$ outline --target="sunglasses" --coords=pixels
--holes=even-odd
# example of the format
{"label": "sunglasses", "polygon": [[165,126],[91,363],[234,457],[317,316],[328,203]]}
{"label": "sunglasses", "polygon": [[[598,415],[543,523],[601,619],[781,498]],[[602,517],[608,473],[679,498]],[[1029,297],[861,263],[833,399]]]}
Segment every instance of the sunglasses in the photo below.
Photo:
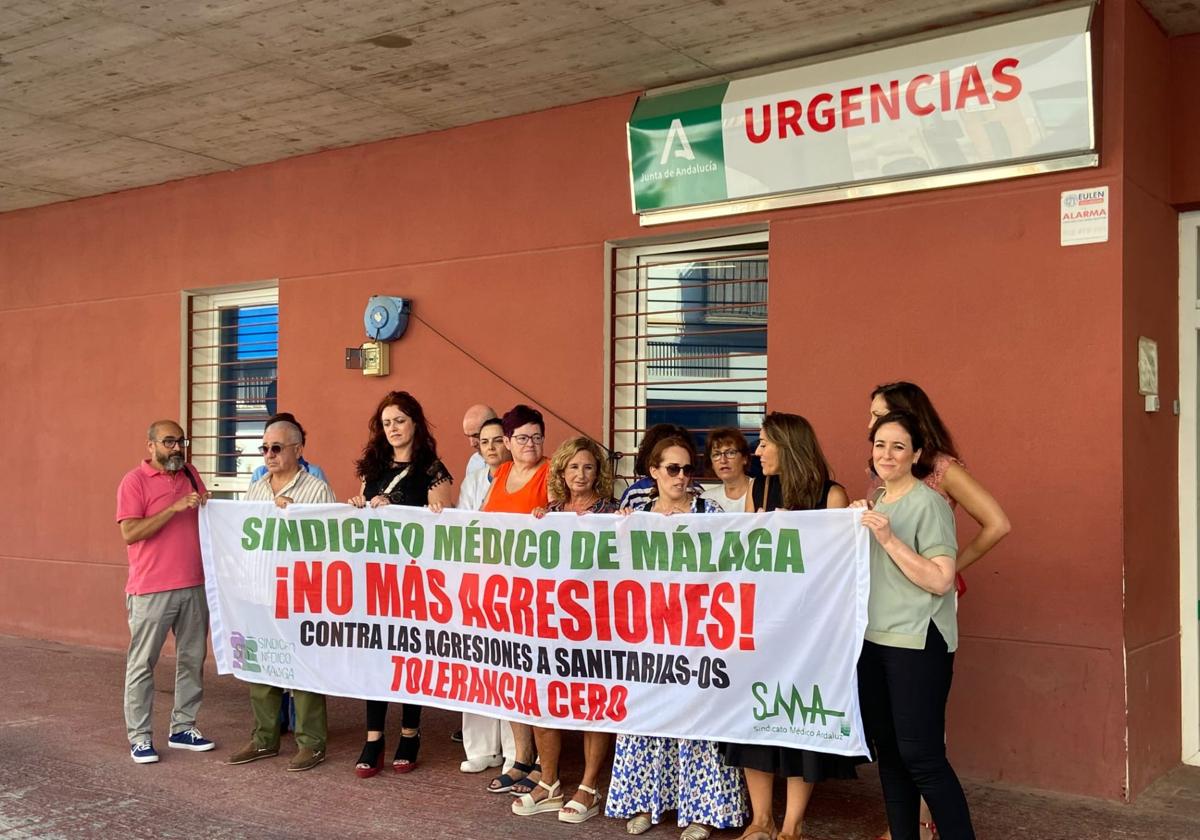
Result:
{"label": "sunglasses", "polygon": [[693,465],[689,464],[681,465],[672,463],[659,466],[671,477],[676,477],[682,472],[685,476],[689,477],[693,475],[694,469]]}
{"label": "sunglasses", "polygon": [[264,456],[269,453],[275,455],[279,455],[286,447],[297,445],[295,444],[280,444],[277,443],[269,445],[264,444],[258,447],[258,451]]}

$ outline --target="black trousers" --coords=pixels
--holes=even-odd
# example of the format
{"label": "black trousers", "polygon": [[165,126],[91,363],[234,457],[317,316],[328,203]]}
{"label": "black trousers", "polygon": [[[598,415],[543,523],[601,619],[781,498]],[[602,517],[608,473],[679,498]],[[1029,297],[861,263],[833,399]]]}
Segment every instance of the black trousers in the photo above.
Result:
{"label": "black trousers", "polygon": [[[388,702],[384,701],[366,700],[366,707],[367,729],[371,731],[384,731],[388,707]],[[422,707],[418,705],[405,703],[402,707],[402,727],[406,729],[415,729],[419,727]]]}
{"label": "black trousers", "polygon": [[931,621],[924,650],[896,648],[865,641],[858,666],[860,700],[866,731],[875,752],[892,840],[919,840],[919,799],[924,796],[942,840],[974,840],[975,836],[966,799],[957,777],[947,759],[945,749],[945,707],[952,679],[954,654],[948,652],[942,635]]}

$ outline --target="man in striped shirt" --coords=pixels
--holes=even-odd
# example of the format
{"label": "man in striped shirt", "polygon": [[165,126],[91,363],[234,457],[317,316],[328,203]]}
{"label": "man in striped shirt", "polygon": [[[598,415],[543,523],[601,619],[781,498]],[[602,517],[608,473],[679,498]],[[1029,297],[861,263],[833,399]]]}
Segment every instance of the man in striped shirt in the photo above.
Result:
{"label": "man in striped shirt", "polygon": [[[251,485],[246,495],[246,501],[273,501],[281,509],[290,504],[311,504],[334,503],[336,499],[326,483],[300,466],[303,447],[302,433],[295,424],[287,421],[277,421],[266,427],[261,448],[268,473]],[[302,771],[311,769],[325,760],[327,728],[325,696],[319,694],[292,689],[296,712],[295,734],[298,750],[286,770]],[[228,759],[228,764],[241,764],[279,755],[280,711],[283,690],[275,686],[252,684],[250,688],[251,705],[256,721],[251,743]]]}

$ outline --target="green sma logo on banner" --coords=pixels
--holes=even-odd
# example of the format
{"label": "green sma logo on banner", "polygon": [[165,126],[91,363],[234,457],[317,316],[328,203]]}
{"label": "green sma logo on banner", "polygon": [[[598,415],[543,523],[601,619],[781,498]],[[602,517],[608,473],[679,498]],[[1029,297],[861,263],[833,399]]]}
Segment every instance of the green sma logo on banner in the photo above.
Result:
{"label": "green sma logo on banner", "polygon": [[[845,712],[824,707],[819,685],[814,684],[812,688],[811,702],[807,702],[797,686],[789,686],[787,692],[777,683],[773,693],[765,682],[752,683],[751,690],[755,703],[753,714],[755,719],[761,721],[784,715],[790,724],[797,724],[808,725],[818,723],[827,727],[829,718],[845,718]],[[841,728],[843,735],[848,735],[848,724],[844,722]]]}
{"label": "green sma logo on banner", "polygon": [[728,197],[725,177],[721,106],[728,85],[722,84],[690,91],[639,100],[628,127],[635,209],[639,212],[676,206],[721,201]]}

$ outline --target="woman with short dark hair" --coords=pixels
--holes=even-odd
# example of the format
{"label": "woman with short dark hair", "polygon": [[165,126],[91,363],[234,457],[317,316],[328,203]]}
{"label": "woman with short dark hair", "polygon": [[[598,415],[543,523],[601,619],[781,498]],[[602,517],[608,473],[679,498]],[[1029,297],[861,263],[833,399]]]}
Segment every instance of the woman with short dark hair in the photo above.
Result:
{"label": "woman with short dark hair", "polygon": [[[490,512],[531,513],[537,508],[546,506],[548,502],[547,485],[550,461],[544,456],[544,421],[541,413],[528,405],[518,404],[502,416],[504,443],[511,453],[513,459],[497,467],[490,489],[481,509]],[[488,792],[523,794],[530,793],[539,779],[532,777],[540,772],[535,763],[533,732],[530,724],[510,722],[515,745],[516,758],[511,767],[490,782]]]}

